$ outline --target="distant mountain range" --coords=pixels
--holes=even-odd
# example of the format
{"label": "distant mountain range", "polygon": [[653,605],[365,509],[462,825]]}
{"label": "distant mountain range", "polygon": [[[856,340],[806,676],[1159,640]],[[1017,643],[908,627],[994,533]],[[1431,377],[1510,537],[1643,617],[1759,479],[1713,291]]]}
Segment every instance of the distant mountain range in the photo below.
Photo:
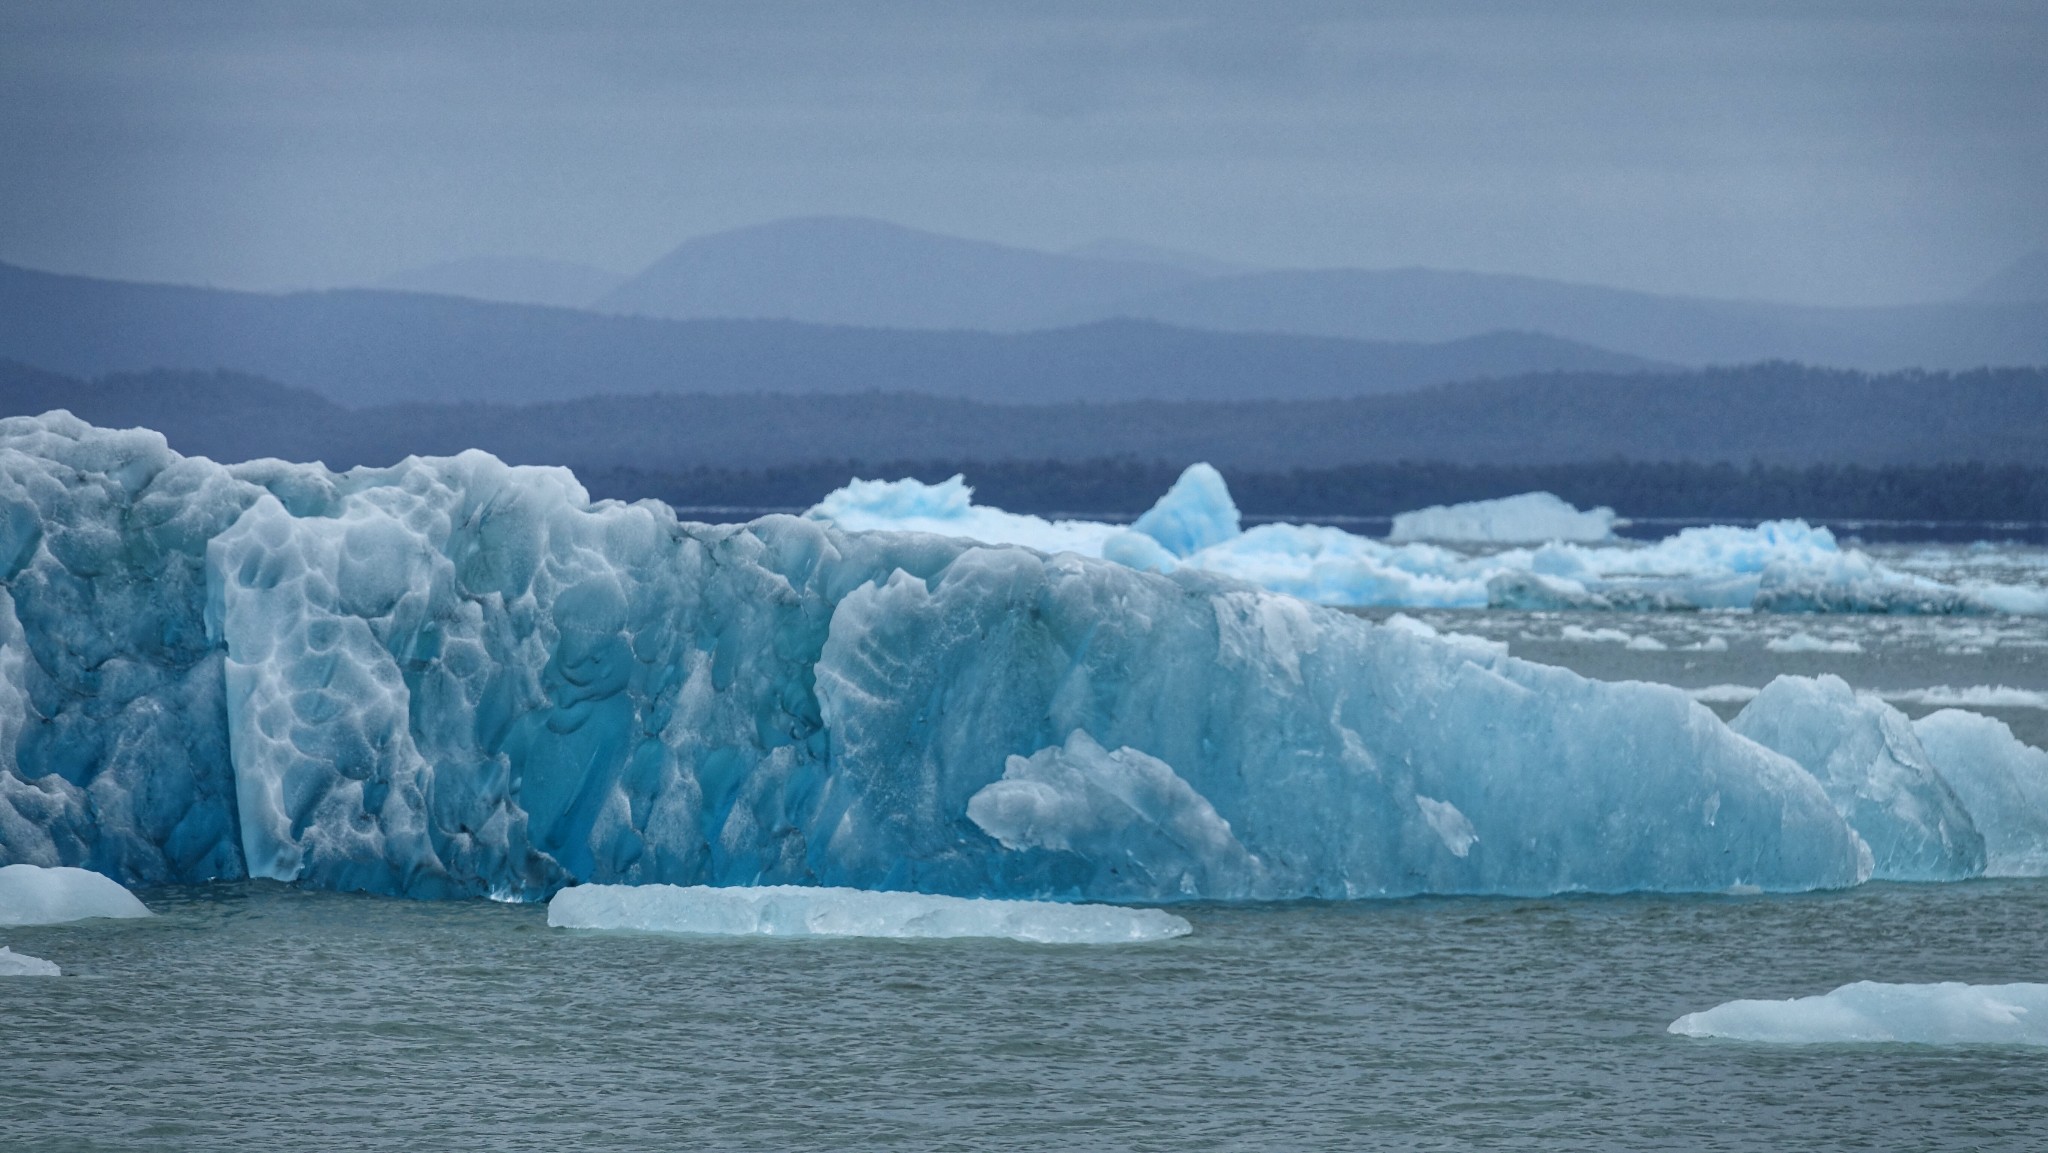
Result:
{"label": "distant mountain range", "polygon": [[584,264],[530,257],[509,256],[469,258],[402,271],[377,282],[376,288],[467,297],[480,300],[585,309],[627,281],[626,275]]}
{"label": "distant mountain range", "polygon": [[274,295],[63,276],[0,265],[0,356],[83,377],[156,368],[237,371],[304,386],[348,407],[399,402],[539,402],[606,394],[911,392],[1014,403],[1150,399],[1217,400],[1347,396],[1414,389],[1442,382],[1553,370],[1643,370],[1655,364],[1536,334],[1494,333],[1434,344],[1196,331],[1143,321],[1107,321],[1066,329],[1010,334],[822,326],[783,320],[661,320],[402,292],[347,290]]}
{"label": "distant mountain range", "polygon": [[237,374],[155,372],[89,381],[0,362],[0,415],[34,414],[61,407],[99,425],[156,427],[181,451],[228,461],[273,456],[345,466],[481,447],[513,462],[668,472],[694,467],[751,468],[819,461],[1135,459],[1280,471],[1390,461],[1439,461],[1500,466],[1617,460],[1889,465],[1969,461],[2048,466],[2048,369],[1873,376],[1780,364],[1669,374],[1560,373],[1341,399],[1217,403],[1137,401],[1020,406],[905,394],[607,396],[527,405],[405,403],[349,410],[316,393]]}
{"label": "distant mountain range", "polygon": [[[1670,296],[1527,277],[1424,269],[1248,270],[1131,242],[1103,241],[1062,254],[956,238],[864,218],[821,217],[784,220],[692,239],[608,292],[583,296],[583,287],[546,300],[551,303],[585,303],[597,311],[673,319],[772,319],[868,327],[1016,332],[1075,326],[1110,319],[1148,319],[1187,328],[1332,337],[1379,342],[1440,342],[1499,331],[1539,333],[1657,361],[1691,365],[1746,363],[1770,358],[1878,370],[2048,363],[2048,253],[2029,258],[1964,300],[1892,307],[1835,308]],[[507,299],[543,300],[535,291],[498,291]]]}

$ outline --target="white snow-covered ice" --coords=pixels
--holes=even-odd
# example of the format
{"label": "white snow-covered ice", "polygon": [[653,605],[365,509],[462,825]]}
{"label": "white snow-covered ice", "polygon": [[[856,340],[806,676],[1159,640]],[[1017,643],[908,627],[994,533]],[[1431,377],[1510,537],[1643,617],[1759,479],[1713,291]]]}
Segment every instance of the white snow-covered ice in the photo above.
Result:
{"label": "white snow-covered ice", "polygon": [[1388,539],[1395,542],[1420,541],[1475,543],[1539,543],[1552,541],[1597,542],[1612,539],[1617,518],[1613,509],[1604,507],[1583,511],[1549,492],[1532,492],[1509,497],[1435,506],[1396,515]]}
{"label": "white snow-covered ice", "polygon": [[2048,984],[2030,983],[1976,985],[1953,982],[1922,984],[1891,984],[1865,981],[1844,985],[1826,994],[1782,1000],[1736,1000],[1680,1017],[1667,1028],[1673,1034],[1781,1044],[1842,1044],[1905,1043],[1937,1045],[2048,1045]]}
{"label": "white snow-covered ice", "polygon": [[0,926],[46,925],[95,918],[138,918],[152,915],[145,905],[124,887],[100,873],[72,867],[47,868],[29,864],[0,865]]}
{"label": "white snow-covered ice", "polygon": [[560,890],[549,903],[548,924],[559,928],[644,931],[731,936],[896,938],[905,939],[994,938],[1045,944],[1116,944],[1158,941],[1187,935],[1192,929],[1185,919],[1159,910],[1088,904],[963,898],[912,893],[795,886],[712,887],[585,885]]}
{"label": "white snow-covered ice", "polygon": [[23,976],[61,976],[60,968],[52,962],[28,955],[16,953],[6,946],[0,946],[0,978]]}

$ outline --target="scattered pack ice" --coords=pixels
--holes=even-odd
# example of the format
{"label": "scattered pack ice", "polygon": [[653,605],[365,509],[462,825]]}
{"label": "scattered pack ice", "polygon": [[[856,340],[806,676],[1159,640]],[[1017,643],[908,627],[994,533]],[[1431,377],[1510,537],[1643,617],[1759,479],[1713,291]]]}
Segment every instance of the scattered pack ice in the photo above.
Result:
{"label": "scattered pack ice", "polygon": [[560,890],[549,903],[548,922],[554,927],[736,936],[910,938],[999,938],[1043,944],[1109,944],[1159,941],[1189,934],[1189,922],[1164,911],[1103,905],[971,898],[800,886],[690,887],[658,884],[637,886],[585,885]]}
{"label": "scattered pack ice", "polygon": [[1890,984],[1864,981],[1845,985],[1823,995],[1783,1000],[1737,1000],[1678,1018],[1667,1030],[1673,1034],[1772,1043],[1808,1044],[1873,1043],[2048,1045],[2048,984],[2026,983],[1975,985],[1953,982],[1929,984]]}
{"label": "scattered pack ice", "polygon": [[1489,543],[1598,542],[1612,539],[1617,517],[1611,507],[1581,510],[1548,492],[1531,492],[1510,497],[1426,508],[1397,515],[1393,521],[1388,540]]}
{"label": "scattered pack ice", "polygon": [[[1267,524],[1245,529],[1223,479],[1211,466],[1194,464],[1156,505],[1129,528],[1081,521],[1050,522],[973,504],[962,477],[928,486],[914,480],[857,481],[829,495],[806,515],[852,530],[913,530],[1099,557],[1152,572],[1194,567],[1323,604],[1343,606],[1630,610],[1745,608],[1785,612],[1864,612],[1954,614],[2048,614],[2048,589],[1975,580],[1952,584],[1886,567],[1858,550],[1842,550],[1829,530],[1795,520],[1768,522],[1751,529],[1722,526],[1692,528],[1648,545],[1612,541],[1613,510],[1580,511],[1546,492],[1401,514],[1387,542],[1315,525]],[[1460,550],[1425,541],[1468,543],[1545,542],[1535,547]]]}
{"label": "scattered pack ice", "polygon": [[[545,897],[570,884],[787,885],[1023,899],[1148,901],[1478,893],[1795,890],[1852,885],[1872,874],[1951,876],[2026,857],[2023,827],[1981,832],[1928,756],[1851,764],[1869,720],[1855,695],[1812,694],[1813,716],[1782,718],[1772,732],[1793,756],[1739,735],[1677,688],[1593,681],[1403,618],[1380,626],[1176,561],[1245,542],[1220,479],[1192,469],[1141,532],[1169,572],[921,532],[846,532],[819,519],[775,516],[731,527],[683,523],[658,502],[593,504],[567,470],[510,467],[481,452],[342,473],[272,461],[227,466],[174,454],[148,430],[108,431],[56,414],[0,422],[0,862],[84,867],[131,884],[252,876],[318,887],[425,896]],[[1860,780],[1893,789],[1872,805],[1857,799]]]}
{"label": "scattered pack ice", "polygon": [[8,947],[0,946],[0,977],[27,976],[61,976],[60,968],[52,962],[24,954],[15,953]]}
{"label": "scattered pack ice", "polygon": [[152,915],[145,905],[118,883],[98,873],[71,867],[48,868],[18,863],[0,867],[0,926],[46,925],[95,918],[134,918]]}

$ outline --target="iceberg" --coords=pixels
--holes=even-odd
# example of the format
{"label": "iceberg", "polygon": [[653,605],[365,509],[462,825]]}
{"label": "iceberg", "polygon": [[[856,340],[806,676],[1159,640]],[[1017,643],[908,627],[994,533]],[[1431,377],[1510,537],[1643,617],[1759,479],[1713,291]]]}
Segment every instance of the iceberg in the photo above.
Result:
{"label": "iceberg", "polygon": [[908,478],[895,481],[855,480],[833,492],[803,514],[807,518],[830,523],[846,531],[919,532],[970,539],[991,544],[1016,544],[1050,553],[1069,551],[1101,556],[1106,540],[1124,531],[1118,525],[1072,520],[1051,521],[1035,516],[1010,513],[994,507],[972,504],[972,490],[958,474],[945,481],[930,485]]}
{"label": "iceberg", "polygon": [[0,655],[10,744],[0,745],[0,862],[86,867],[131,884],[244,876],[387,894],[537,899],[582,884],[796,885],[981,897],[1149,902],[1456,893],[1793,890],[1854,885],[1868,873],[1865,844],[1815,775],[1730,729],[1679,689],[1595,681],[1406,623],[1381,626],[1188,565],[1155,575],[1090,557],[914,532],[848,532],[818,519],[771,515],[746,525],[691,525],[657,502],[592,502],[567,470],[511,467],[479,451],[342,472],[270,461],[227,466],[177,455],[147,430],[111,432],[57,414],[0,421],[0,483],[8,486]]}
{"label": "iceberg", "polygon": [[144,904],[120,884],[95,872],[69,867],[45,868],[27,864],[0,865],[0,926],[46,925],[95,918],[139,918],[153,915]]}
{"label": "iceberg", "polygon": [[1830,675],[1817,678],[1782,676],[1769,683],[1729,724],[1737,732],[1792,758],[1819,780],[1840,812],[1868,846],[1876,879],[1923,881],[1956,880],[1983,874],[1987,863],[1986,844],[1968,810],[1922,748],[1906,715],[1874,696],[1855,693],[1841,678]]}
{"label": "iceberg", "polygon": [[2048,752],[2021,743],[2002,721],[1957,709],[1943,709],[1912,722],[1912,732],[1940,774],[1969,812],[1986,845],[1986,876],[2048,876]]}
{"label": "iceberg", "polygon": [[32,956],[15,953],[8,947],[0,946],[0,977],[29,976],[60,976],[61,972],[57,964]]}
{"label": "iceberg", "polygon": [[1904,1043],[1936,1045],[2048,1045],[2048,984],[2026,983],[1975,985],[1953,982],[1929,984],[1892,984],[1863,981],[1842,986],[1826,994],[1785,1000],[1738,1000],[1680,1017],[1667,1028],[1671,1034],[1784,1044],[1845,1044]]}
{"label": "iceberg", "polygon": [[1487,543],[1530,543],[1550,541],[1598,542],[1612,539],[1617,518],[1612,508],[1602,507],[1583,511],[1548,492],[1531,492],[1510,497],[1436,506],[1396,515],[1388,539],[1395,542],[1420,541]]}
{"label": "iceberg", "polygon": [[1099,905],[950,897],[914,893],[792,886],[710,887],[585,885],[560,890],[548,904],[550,927],[734,936],[930,939],[995,938],[1041,944],[1115,944],[1153,942],[1189,935],[1192,927],[1183,918],[1158,910]]}
{"label": "iceberg", "polygon": [[[1271,523],[1245,529],[1220,473],[1197,463],[1129,529],[1105,523],[1045,520],[974,505],[961,477],[930,486],[914,481],[857,481],[831,494],[805,515],[850,531],[919,531],[1098,557],[1143,571],[1163,573],[1189,567],[1332,606],[1651,611],[1742,609],[1791,613],[2048,614],[2048,589],[1977,581],[1951,584],[1886,567],[1858,550],[1842,550],[1830,531],[1796,520],[1766,522],[1753,528],[1698,526],[1645,546],[1612,540],[1612,510],[1583,513],[1545,493],[1404,514],[1391,538],[1376,540],[1324,526]],[[1548,541],[1539,547],[1483,548],[1523,538]],[[1424,542],[1424,537],[1463,540],[1467,551]]]}

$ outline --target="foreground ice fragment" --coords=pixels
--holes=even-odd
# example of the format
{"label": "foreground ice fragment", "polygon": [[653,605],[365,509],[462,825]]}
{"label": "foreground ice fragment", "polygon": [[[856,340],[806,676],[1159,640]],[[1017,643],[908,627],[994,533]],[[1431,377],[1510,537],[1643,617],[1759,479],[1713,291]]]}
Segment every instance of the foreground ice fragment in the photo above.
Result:
{"label": "foreground ice fragment", "polygon": [[1612,508],[1602,507],[1583,511],[1548,492],[1532,492],[1509,497],[1429,507],[1395,516],[1389,538],[1395,542],[1428,540],[1452,542],[1502,543],[1528,543],[1548,541],[1596,542],[1612,539],[1616,516]]}
{"label": "foreground ice fragment", "polygon": [[585,885],[561,890],[549,903],[548,924],[561,928],[628,930],[732,936],[915,938],[998,938],[1046,944],[1106,944],[1157,941],[1187,935],[1192,929],[1186,920],[1163,911],[1099,905],[962,898],[909,893],[798,886],[710,887]]}
{"label": "foreground ice fragment", "polygon": [[1823,995],[1783,1000],[1737,1000],[1678,1018],[1667,1030],[1678,1035],[1788,1044],[1875,1043],[2048,1045],[2048,984],[1971,985],[1958,982],[1931,984],[1891,984],[1864,981],[1845,985]]}
{"label": "foreground ice fragment", "polygon": [[27,864],[0,866],[0,926],[46,925],[92,918],[138,918],[152,915],[145,905],[120,884],[98,873],[71,867],[46,868]]}
{"label": "foreground ice fragment", "polygon": [[0,946],[0,977],[25,976],[58,976],[62,973],[56,964],[42,959],[14,952],[8,947]]}

